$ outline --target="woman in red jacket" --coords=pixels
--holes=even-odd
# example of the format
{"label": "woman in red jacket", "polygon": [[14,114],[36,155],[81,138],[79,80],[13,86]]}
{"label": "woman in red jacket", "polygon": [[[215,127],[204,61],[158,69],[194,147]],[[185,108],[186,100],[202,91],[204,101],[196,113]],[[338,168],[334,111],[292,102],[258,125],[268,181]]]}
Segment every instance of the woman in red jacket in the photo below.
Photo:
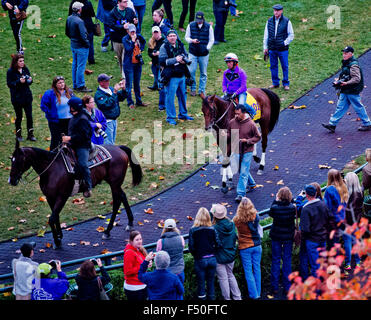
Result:
{"label": "woman in red jacket", "polygon": [[[145,284],[139,281],[138,276],[139,269],[141,264],[145,259],[147,252],[142,245],[142,237],[140,232],[135,230],[130,233],[129,242],[126,246],[124,250],[124,255],[123,260],[124,264],[123,268],[125,281],[124,282],[124,291],[126,295],[128,300],[134,300],[139,301],[147,299],[147,289]],[[151,268],[151,262],[149,266]]]}

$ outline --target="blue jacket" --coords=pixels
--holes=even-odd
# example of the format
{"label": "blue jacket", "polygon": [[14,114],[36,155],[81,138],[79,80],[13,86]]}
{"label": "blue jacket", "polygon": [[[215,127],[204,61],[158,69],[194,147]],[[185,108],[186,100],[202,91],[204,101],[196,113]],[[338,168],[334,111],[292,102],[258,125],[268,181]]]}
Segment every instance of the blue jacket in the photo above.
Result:
{"label": "blue jacket", "polygon": [[97,13],[96,17],[103,23],[107,25],[108,23],[109,15],[110,11],[114,8],[117,2],[116,2],[113,0],[99,0],[97,9]]}
{"label": "blue jacket", "polygon": [[114,92],[114,87],[109,87],[112,92],[112,96],[102,90],[98,87],[94,97],[95,102],[100,111],[101,111],[107,120],[114,120],[118,118],[120,114],[120,109],[119,102],[124,100],[127,95],[125,90],[118,91],[116,95]]}
{"label": "blue jacket", "polygon": [[[45,113],[45,115],[46,119],[50,122],[58,123],[59,121],[58,113],[56,104],[57,100],[57,98],[55,94],[53,89],[50,89],[46,91],[42,97],[40,105],[41,110]],[[71,97],[74,96],[73,91],[69,89],[69,94],[70,92]]]}
{"label": "blue jacket", "polygon": [[286,201],[280,201],[274,200],[272,204],[269,212],[269,216],[273,218],[273,222],[272,227],[270,231],[270,236],[273,241],[292,241],[294,237],[295,227],[295,217],[296,217],[294,204]]}
{"label": "blue jacket", "polygon": [[[123,36],[122,42],[124,46],[124,55],[123,68],[130,67],[133,65],[132,62],[133,51],[135,46],[135,44],[131,39],[130,35],[129,34],[124,37]],[[137,34],[137,39],[139,42],[140,52],[144,51],[146,40],[139,34]]]}
{"label": "blue jacket", "polygon": [[345,219],[345,213],[346,203],[342,203],[341,200],[340,196],[335,186],[331,185],[326,188],[326,190],[324,196],[324,200],[327,206],[330,211],[334,216],[337,223]]}
{"label": "blue jacket", "polygon": [[178,276],[172,273],[167,270],[156,270],[152,272],[146,272],[149,262],[144,260],[141,265],[138,274],[138,279],[142,282],[147,285],[147,289],[149,300],[179,300],[177,299],[184,294],[184,288]]}
{"label": "blue jacket", "polygon": [[15,20],[16,18],[14,12],[14,10],[9,10],[6,6],[6,4],[7,2],[13,6],[16,5],[20,11],[25,11],[27,8],[29,4],[29,1],[27,0],[1,0],[1,4],[4,10],[8,12],[10,20]]}
{"label": "blue jacket", "polygon": [[32,291],[31,300],[61,300],[63,296],[69,288],[69,283],[66,274],[63,272],[58,272],[58,278],[56,279],[49,278],[45,278],[33,280],[33,284],[35,284],[35,288]]}
{"label": "blue jacket", "polygon": [[99,109],[95,108],[93,111],[91,115],[92,121],[90,121],[91,129],[92,127],[93,133],[91,139],[92,143],[100,145],[104,144],[104,138],[100,135],[96,136],[96,132],[98,129],[95,123],[100,123],[102,126],[102,131],[105,131],[107,127],[107,122],[105,117],[101,111]]}

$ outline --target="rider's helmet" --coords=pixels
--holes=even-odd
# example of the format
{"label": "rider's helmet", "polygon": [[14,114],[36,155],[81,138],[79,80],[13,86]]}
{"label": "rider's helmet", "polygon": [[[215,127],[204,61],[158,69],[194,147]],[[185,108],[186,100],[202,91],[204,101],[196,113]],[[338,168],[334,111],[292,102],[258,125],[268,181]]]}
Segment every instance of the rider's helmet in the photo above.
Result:
{"label": "rider's helmet", "polygon": [[224,58],[225,63],[226,62],[233,61],[236,63],[238,63],[238,58],[236,54],[232,53],[228,53]]}

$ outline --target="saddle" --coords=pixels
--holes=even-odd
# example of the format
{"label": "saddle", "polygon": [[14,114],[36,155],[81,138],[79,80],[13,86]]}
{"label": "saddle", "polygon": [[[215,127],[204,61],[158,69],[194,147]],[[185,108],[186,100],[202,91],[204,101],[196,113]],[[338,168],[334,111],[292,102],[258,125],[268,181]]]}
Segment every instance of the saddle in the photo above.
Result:
{"label": "saddle", "polygon": [[[253,119],[253,121],[258,122],[261,118],[261,109],[255,98],[248,92],[246,92],[247,96],[246,99],[246,103],[256,111],[256,113]],[[233,101],[231,98],[232,97],[227,97],[226,101],[230,101],[234,103],[234,107],[235,106],[239,103],[239,100],[237,96]]]}

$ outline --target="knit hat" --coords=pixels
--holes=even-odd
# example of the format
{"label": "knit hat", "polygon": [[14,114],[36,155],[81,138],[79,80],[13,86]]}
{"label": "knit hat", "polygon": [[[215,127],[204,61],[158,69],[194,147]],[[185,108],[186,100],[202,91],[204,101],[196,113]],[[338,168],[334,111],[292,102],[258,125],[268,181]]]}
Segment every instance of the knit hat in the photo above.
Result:
{"label": "knit hat", "polygon": [[41,263],[38,267],[38,272],[41,274],[48,275],[52,269],[52,266],[50,264],[46,263]]}
{"label": "knit hat", "polygon": [[213,204],[213,205],[210,211],[213,215],[215,218],[220,219],[224,219],[227,214],[227,210],[224,205],[218,204]]}
{"label": "knit hat", "polygon": [[170,258],[169,254],[165,251],[163,251],[161,250],[156,253],[154,260],[156,267],[157,270],[163,270],[168,268],[170,264]]}
{"label": "knit hat", "polygon": [[312,197],[314,197],[316,194],[316,188],[312,185],[307,185],[306,184],[305,189],[306,194]]}

